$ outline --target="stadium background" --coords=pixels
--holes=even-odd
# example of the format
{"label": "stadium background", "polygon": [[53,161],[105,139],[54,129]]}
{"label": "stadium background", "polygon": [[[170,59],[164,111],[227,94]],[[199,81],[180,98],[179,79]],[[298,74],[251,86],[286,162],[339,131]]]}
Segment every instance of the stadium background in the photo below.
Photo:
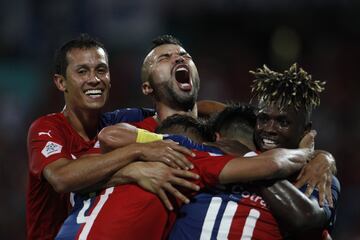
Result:
{"label": "stadium background", "polygon": [[322,96],[322,102],[313,119],[315,127],[318,131],[317,147],[331,151],[336,158],[342,189],[338,210],[338,217],[335,231],[333,235],[335,239],[360,239],[360,152],[356,149],[360,142],[359,74],[360,38],[360,2],[353,0],[305,0],[301,1],[281,0],[196,0],[171,1],[159,0],[104,0],[100,1],[80,0],[76,1],[66,0],[14,0],[10,1],[0,0],[0,107],[1,111],[0,126],[0,239],[25,239],[25,194],[27,175],[26,137],[29,124],[40,115],[61,110],[63,106],[62,94],[55,89],[50,76],[54,51],[62,42],[83,32],[87,32],[104,42],[110,54],[112,89],[108,110],[120,107],[152,106],[140,93],[140,65],[152,39],[159,34],[170,33],[181,39],[197,65],[201,79],[200,99],[212,99],[220,101],[248,101],[251,76],[248,71],[265,63],[275,69],[282,70],[296,61],[317,79],[327,81],[326,91]]}

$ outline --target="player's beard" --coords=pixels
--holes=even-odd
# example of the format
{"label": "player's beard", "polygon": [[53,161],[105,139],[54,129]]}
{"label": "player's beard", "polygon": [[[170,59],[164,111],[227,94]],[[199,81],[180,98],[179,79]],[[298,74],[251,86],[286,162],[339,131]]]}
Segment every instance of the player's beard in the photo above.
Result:
{"label": "player's beard", "polygon": [[170,82],[164,82],[156,86],[154,93],[155,98],[158,102],[162,102],[170,107],[175,110],[184,111],[188,111],[193,109],[197,99],[199,87],[199,85],[198,80],[194,85],[192,90],[190,91],[192,92],[183,92],[180,90],[176,90],[177,86],[174,86],[170,85],[175,83]]}

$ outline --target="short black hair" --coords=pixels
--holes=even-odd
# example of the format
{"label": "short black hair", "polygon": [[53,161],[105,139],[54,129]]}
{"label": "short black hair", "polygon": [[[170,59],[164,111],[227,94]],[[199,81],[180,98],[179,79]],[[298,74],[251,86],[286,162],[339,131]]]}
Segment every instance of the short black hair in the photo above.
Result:
{"label": "short black hair", "polygon": [[234,104],[229,105],[222,111],[215,115],[209,120],[209,124],[213,132],[217,132],[225,137],[230,138],[237,138],[239,134],[244,134],[242,133],[247,132],[251,134],[255,127],[256,121],[256,108],[250,104],[238,103],[237,104],[233,103]]}
{"label": "short black hair", "polygon": [[189,132],[200,137],[203,141],[213,141],[213,136],[209,129],[209,128],[205,121],[193,117],[188,115],[175,114],[167,118],[156,128],[155,132],[160,133],[170,133],[179,134],[187,132]]}
{"label": "short black hair", "polygon": [[97,40],[91,37],[87,34],[83,32],[80,36],[74,39],[70,40],[66,42],[56,51],[55,55],[55,59],[54,74],[59,74],[65,77],[66,73],[66,69],[68,65],[67,56],[67,54],[70,50],[75,49],[83,49],[98,48],[102,48],[105,52],[107,56],[109,54],[108,53],[103,44]]}
{"label": "short black hair", "polygon": [[181,42],[178,39],[171,35],[165,34],[167,35],[161,35],[152,40],[152,45],[151,50],[159,46],[166,44],[171,44],[178,45],[182,47],[183,46]]}

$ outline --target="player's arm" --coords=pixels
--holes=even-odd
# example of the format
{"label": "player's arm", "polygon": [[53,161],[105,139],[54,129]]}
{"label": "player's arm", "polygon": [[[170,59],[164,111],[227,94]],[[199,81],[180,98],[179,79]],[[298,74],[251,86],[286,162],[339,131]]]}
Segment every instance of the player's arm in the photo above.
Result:
{"label": "player's arm", "polygon": [[[317,173],[313,174],[326,177],[330,172],[330,179],[325,179],[322,186],[323,190],[326,189],[326,205],[325,203],[324,196],[322,196],[319,187],[318,199],[310,196],[315,187],[313,186],[309,186],[310,183],[306,184],[306,190],[305,194],[288,181],[285,180],[277,182],[268,187],[260,186],[259,187],[260,194],[268,204],[277,220],[284,234],[296,235],[300,233],[302,237],[303,235],[309,233],[305,230],[311,230],[311,234],[321,234],[324,227],[328,225],[330,214],[325,214],[325,209],[327,210],[331,207],[333,207],[333,190],[331,184],[332,177],[330,168],[318,168]],[[332,161],[327,154],[322,151],[318,151],[316,157],[309,162],[314,162],[320,166],[329,166],[326,162]],[[323,201],[321,205],[319,206],[319,202]],[[311,188],[311,192],[307,191]],[[324,209],[320,206],[325,206]],[[331,186],[327,186],[328,183]]]}
{"label": "player's arm", "polygon": [[[121,169],[108,180],[105,183],[107,187],[127,183],[136,183],[144,189],[157,195],[164,203],[169,210],[173,209],[172,205],[169,200],[165,192],[169,193],[186,203],[190,201],[188,198],[174,187],[174,185],[187,188],[195,191],[199,190],[199,186],[187,180],[196,179],[200,178],[197,174],[179,169],[177,168],[187,169],[193,169],[193,164],[186,159],[178,157],[175,168],[172,168],[163,164],[140,162],[132,163]],[[98,137],[102,151],[106,152],[135,142],[146,142],[159,141],[164,136],[140,129],[125,123],[115,125],[104,128],[100,133]],[[187,154],[192,154],[190,150],[188,150]],[[152,152],[156,152],[154,149]]]}
{"label": "player's arm", "polygon": [[111,186],[119,181],[124,181],[130,183],[135,183],[144,189],[157,195],[162,200],[164,204],[169,210],[174,209],[166,193],[169,193],[185,203],[189,202],[188,198],[174,186],[181,187],[195,191],[197,191],[201,188],[192,181],[201,178],[197,174],[190,171],[172,168],[160,162],[143,162],[139,161],[130,164],[120,170],[107,182],[107,186]]}
{"label": "player's arm", "polygon": [[307,149],[273,149],[254,157],[237,157],[227,163],[219,175],[219,180],[221,184],[224,184],[240,182],[246,182],[258,180],[282,178],[286,177],[301,169],[306,163],[313,153]]}
{"label": "player's arm", "polygon": [[302,139],[299,145],[302,148],[296,149],[273,149],[253,157],[243,158],[245,157],[239,157],[234,159],[227,163],[220,173],[219,178],[219,182],[223,184],[241,182],[247,182],[257,180],[283,178],[289,176],[302,168],[308,160],[312,158],[314,149],[314,140],[316,133],[315,131],[309,131]]}
{"label": "player's arm", "polygon": [[[334,161],[332,155],[324,151],[316,151],[315,157],[306,166],[312,165],[316,167],[310,167],[310,169],[315,170],[310,174],[304,174],[304,169],[300,172],[308,178],[301,177],[300,173],[300,180],[306,179],[309,180],[318,179],[313,182],[314,186],[308,186],[312,183],[308,181],[305,194],[304,194],[287,180],[276,182],[269,187],[261,186],[259,188],[260,193],[269,205],[274,215],[278,219],[281,228],[285,234],[292,234],[296,232],[306,233],[306,229],[318,230],[319,234],[325,225],[326,226],[331,215],[332,214],[325,214],[324,209],[329,210],[329,207],[333,207],[333,196],[338,195],[338,194],[333,195],[332,183],[332,168]],[[316,184],[319,186],[319,196],[315,198],[309,198],[311,194],[312,194]],[[306,141],[301,141],[298,147],[303,147],[307,145]],[[325,209],[320,207],[324,205],[326,195],[327,205]],[[298,182],[300,188],[307,182],[300,182]],[[318,201],[320,201],[320,206],[319,205]]]}
{"label": "player's arm", "polygon": [[101,151],[104,153],[108,152],[115,149],[123,147],[136,142],[137,134],[137,128],[129,124],[125,123],[121,123],[106,127],[101,130],[98,135],[98,139],[100,143]]}
{"label": "player's arm", "polygon": [[309,230],[317,230],[321,234],[322,229],[327,225],[328,219],[325,213],[318,203],[316,199],[308,197],[297,189],[293,184],[286,180],[282,180],[268,187],[259,187],[259,193],[267,203],[272,213],[278,222],[282,233],[284,237],[296,235],[300,232],[305,232]]}
{"label": "player's arm", "polygon": [[[170,149],[176,148],[180,149],[177,144],[169,142],[161,142],[157,143],[151,143],[147,144],[135,143],[122,148],[116,149],[105,154],[99,155],[85,156],[75,160],[64,158],[60,158],[52,162],[45,166],[42,173],[45,178],[53,187],[58,192],[74,192],[88,187],[100,182],[105,179],[109,178],[117,171],[131,162],[136,160],[151,161],[160,161],[166,163],[177,158],[179,153],[174,154],[175,151]],[[188,151],[187,149],[183,151]]]}
{"label": "player's arm", "polygon": [[[115,149],[123,147],[133,143],[149,143],[157,141],[161,141],[163,139],[163,135],[150,132],[146,130],[140,129],[126,123],[122,123],[111,126],[102,129],[98,135],[98,138],[102,152],[105,153]],[[174,142],[173,147],[168,149],[173,154],[177,154],[178,158],[174,158],[169,154],[169,165],[175,168],[179,167],[186,170],[193,168],[193,164],[182,154],[188,155],[192,155],[192,152],[186,148],[179,146]],[[154,154],[159,154],[154,152],[153,150]]]}
{"label": "player's arm", "polygon": [[[340,186],[336,177],[332,177],[333,181],[331,188],[333,203],[334,201],[334,206],[330,207],[327,203],[321,208],[318,203],[319,199],[316,191],[309,198],[287,180],[280,181],[266,188],[261,186],[258,190],[260,194],[265,200],[279,224],[281,231],[285,237],[289,236],[293,239],[303,239],[314,238],[314,236],[319,236],[317,239],[324,233],[324,229],[328,227],[330,222],[333,222],[335,218],[335,208],[338,197],[340,193]],[[305,190],[304,186],[301,190]]]}

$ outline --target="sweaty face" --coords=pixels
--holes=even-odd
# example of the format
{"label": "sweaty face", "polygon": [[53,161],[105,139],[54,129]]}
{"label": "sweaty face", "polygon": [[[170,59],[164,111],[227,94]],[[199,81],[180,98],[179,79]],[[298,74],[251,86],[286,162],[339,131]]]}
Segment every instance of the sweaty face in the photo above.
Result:
{"label": "sweaty face", "polygon": [[103,107],[108,97],[110,85],[110,77],[107,54],[105,52],[102,48],[98,48],[82,49],[76,48],[70,50],[67,54],[68,65],[66,70],[66,74],[64,82],[66,90],[65,91],[65,100],[67,107],[90,110],[97,110]]}
{"label": "sweaty face", "polygon": [[286,108],[280,111],[280,110],[277,104],[272,104],[270,105],[261,107],[257,116],[257,121],[254,134],[255,143],[260,151],[264,151],[279,147],[286,148],[297,148],[298,144],[305,132],[305,116],[304,111],[297,111],[291,107]]}
{"label": "sweaty face", "polygon": [[188,110],[192,109],[196,101],[200,83],[198,72],[196,67],[190,55],[180,46],[172,44],[164,44],[153,49],[146,58],[145,63],[147,66],[147,72],[148,80],[153,90],[153,94],[156,100],[174,108],[175,109],[184,110]]}

